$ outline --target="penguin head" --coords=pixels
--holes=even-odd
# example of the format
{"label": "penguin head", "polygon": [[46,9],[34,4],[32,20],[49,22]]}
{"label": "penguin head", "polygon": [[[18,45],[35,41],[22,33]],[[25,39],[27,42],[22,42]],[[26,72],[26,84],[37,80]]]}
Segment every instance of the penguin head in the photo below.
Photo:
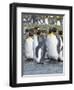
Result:
{"label": "penguin head", "polygon": [[55,35],[57,31],[57,28],[53,27],[52,30],[52,31]]}
{"label": "penguin head", "polygon": [[33,32],[31,28],[29,31],[29,36],[32,37],[33,36]]}
{"label": "penguin head", "polygon": [[58,34],[62,36],[63,35],[63,31],[61,29],[58,33],[60,33]]}
{"label": "penguin head", "polygon": [[45,37],[46,35],[46,30],[41,30],[41,36]]}
{"label": "penguin head", "polygon": [[55,35],[57,31],[58,30],[54,27],[49,29],[49,34],[51,34],[51,33]]}
{"label": "penguin head", "polygon": [[63,40],[63,31],[61,29],[58,33],[62,38]]}
{"label": "penguin head", "polygon": [[33,29],[33,33],[36,34],[37,34],[38,30],[39,27],[34,27]]}
{"label": "penguin head", "polygon": [[39,29],[37,32],[38,37],[40,34],[41,36],[41,31]]}

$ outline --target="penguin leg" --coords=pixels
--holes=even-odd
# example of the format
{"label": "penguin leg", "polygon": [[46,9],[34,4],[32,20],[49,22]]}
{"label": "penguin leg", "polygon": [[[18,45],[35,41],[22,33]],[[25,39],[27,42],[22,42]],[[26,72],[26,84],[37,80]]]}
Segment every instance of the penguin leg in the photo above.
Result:
{"label": "penguin leg", "polygon": [[42,49],[41,58],[41,62],[44,63],[46,51],[46,48],[44,46]]}

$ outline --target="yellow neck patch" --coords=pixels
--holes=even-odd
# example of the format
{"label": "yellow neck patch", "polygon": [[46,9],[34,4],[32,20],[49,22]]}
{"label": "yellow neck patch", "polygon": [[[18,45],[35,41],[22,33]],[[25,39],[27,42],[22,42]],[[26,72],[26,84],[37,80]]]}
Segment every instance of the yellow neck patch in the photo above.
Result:
{"label": "yellow neck patch", "polygon": [[52,33],[51,34],[47,34],[52,37],[53,36],[55,35]]}

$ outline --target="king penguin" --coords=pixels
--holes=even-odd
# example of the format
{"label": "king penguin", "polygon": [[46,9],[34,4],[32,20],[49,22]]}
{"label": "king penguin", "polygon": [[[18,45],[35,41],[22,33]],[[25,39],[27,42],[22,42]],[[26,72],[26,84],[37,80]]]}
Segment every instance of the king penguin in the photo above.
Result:
{"label": "king penguin", "polygon": [[59,31],[58,35],[59,33],[58,38],[58,42],[59,46],[58,44],[59,56],[59,60],[63,61],[63,42],[62,31]]}
{"label": "king penguin", "polygon": [[25,55],[28,60],[30,58],[33,59],[33,37],[32,39],[33,36],[31,32],[29,32],[29,35],[25,41]]}
{"label": "king penguin", "polygon": [[58,54],[57,47],[58,41],[55,34],[53,33],[57,31],[55,30],[57,29],[53,28],[51,29],[50,29],[48,34],[47,37],[46,43],[47,51],[48,58],[51,60],[54,59],[54,60],[58,60]]}

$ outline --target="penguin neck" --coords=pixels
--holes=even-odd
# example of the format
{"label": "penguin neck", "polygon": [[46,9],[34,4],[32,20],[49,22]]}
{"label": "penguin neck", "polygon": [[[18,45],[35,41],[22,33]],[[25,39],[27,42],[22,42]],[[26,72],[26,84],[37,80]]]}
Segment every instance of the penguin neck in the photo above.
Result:
{"label": "penguin neck", "polygon": [[47,35],[51,36],[54,36],[54,33],[50,33]]}
{"label": "penguin neck", "polygon": [[37,36],[37,34],[34,34],[34,36]]}
{"label": "penguin neck", "polygon": [[37,34],[34,34],[34,38],[37,38]]}

